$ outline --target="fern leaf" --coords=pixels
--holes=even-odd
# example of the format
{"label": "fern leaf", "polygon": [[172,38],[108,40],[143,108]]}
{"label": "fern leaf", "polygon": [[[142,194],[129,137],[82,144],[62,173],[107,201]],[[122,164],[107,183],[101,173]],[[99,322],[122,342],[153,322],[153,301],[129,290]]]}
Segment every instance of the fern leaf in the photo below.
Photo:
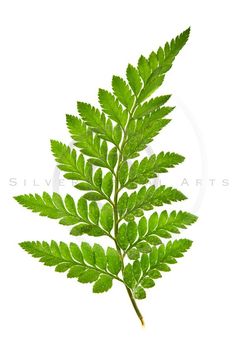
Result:
{"label": "fern leaf", "polygon": [[140,75],[144,82],[144,86],[141,91],[138,98],[138,103],[140,103],[150,96],[156,89],[160,87],[163,82],[166,73],[172,66],[172,64],[176,56],[186,43],[188,39],[190,31],[190,28],[189,28],[183,32],[169,43],[167,42],[163,48],[160,47],[157,52],[153,54],[150,60],[146,59],[142,55],[139,60],[138,67]]}
{"label": "fern leaf", "polygon": [[109,165],[108,158],[108,149],[107,142],[102,140],[97,136],[93,134],[92,130],[88,126],[75,116],[67,115],[67,124],[68,128],[73,140],[75,141],[74,145],[79,148],[82,153],[92,158],[88,160],[96,166],[104,167],[112,171],[113,171],[112,167]]}
{"label": "fern leaf", "polygon": [[[77,102],[79,117],[67,115],[67,126],[74,142],[75,149],[55,140],[51,140],[51,148],[59,169],[63,171],[65,178],[78,181],[75,187],[85,194],[75,202],[69,194],[64,199],[57,193],[50,195],[45,192],[41,196],[37,194],[22,195],[14,197],[21,205],[43,216],[59,220],[59,224],[71,226],[70,235],[75,236],[85,235],[92,236],[108,236],[116,248],[109,247],[105,250],[101,245],[82,242],[79,247],[76,243],[38,242],[24,242],[20,244],[23,249],[46,265],[55,267],[56,272],[67,272],[68,278],[76,278],[80,283],[93,283],[93,292],[102,293],[111,289],[114,279],[123,283],[138,317],[143,325],[143,319],[135,299],[145,299],[146,289],[154,287],[156,279],[160,278],[162,273],[170,270],[170,266],[190,248],[192,241],[184,239],[165,241],[197,221],[197,217],[187,212],[165,211],[152,213],[149,218],[144,217],[144,212],[173,202],[185,200],[185,195],[175,188],[163,186],[157,187],[153,185],[148,188],[144,186],[128,195],[123,189],[134,189],[149,182],[153,178],[157,178],[159,173],[165,173],[183,161],[184,157],[173,152],[161,153],[137,160],[130,164],[127,160],[136,158],[170,121],[169,115],[175,107],[165,106],[171,95],[163,95],[149,98],[163,83],[165,75],[172,65],[176,56],[188,40],[190,29],[188,29],[156,51],[152,51],[148,57],[141,55],[136,66],[129,64],[126,71],[126,80],[118,76],[112,77],[112,92],[99,88],[98,99],[101,109],[84,102]],[[133,261],[127,264],[127,257]],[[75,152],[78,147],[80,153]]]}
{"label": "fern leaf", "polygon": [[169,152],[166,153],[162,152],[157,155],[153,155],[149,158],[146,157],[140,161],[136,160],[129,168],[127,162],[124,162],[120,169],[119,174],[119,180],[121,188],[134,189],[136,188],[138,184],[144,184],[148,183],[149,179],[156,178],[158,173],[166,173],[168,168],[172,168],[184,161],[184,157],[178,154]]}
{"label": "fern leaf", "polygon": [[100,293],[107,291],[111,288],[113,279],[121,281],[121,280],[118,276],[120,269],[111,267],[108,265],[112,262],[116,262],[116,260],[119,255],[115,249],[108,248],[107,255],[100,245],[96,244],[92,247],[86,242],[81,242],[81,247],[74,243],[67,244],[61,241],[58,245],[55,241],[51,241],[51,243],[35,241],[28,241],[20,243],[20,245],[24,250],[35,258],[39,258],[40,262],[47,266],[53,266],[57,272],[67,272],[67,278],[75,278],[82,283],[94,283],[93,288],[93,292]]}
{"label": "fern leaf", "polygon": [[141,119],[135,120],[131,120],[131,121],[127,129],[127,138],[125,142],[123,151],[124,159],[125,160],[131,159],[139,156],[139,152],[146,148],[147,144],[151,143],[155,136],[159,134],[162,129],[170,122],[170,119],[164,119],[164,117],[168,115],[173,109],[173,107],[163,107],[153,112],[149,115]]}
{"label": "fern leaf", "polygon": [[81,102],[77,102],[77,108],[81,118],[92,131],[97,134],[100,138],[108,141],[112,143],[116,146],[118,147],[119,143],[113,133],[113,127],[112,123],[110,119],[105,117],[105,115],[99,112],[99,110],[89,104]]}
{"label": "fern leaf", "polygon": [[146,187],[142,187],[138,192],[134,192],[129,196],[125,191],[119,199],[117,206],[120,220],[124,219],[127,221],[133,220],[135,217],[139,217],[143,215],[143,210],[152,210],[156,206],[161,206],[164,204],[170,204],[173,202],[185,200],[186,198],[183,193],[176,189],[162,185],[156,189],[155,186],[152,186],[147,189]]}
{"label": "fern leaf", "polygon": [[139,74],[142,79],[144,83],[146,83],[152,72],[151,68],[147,59],[142,55],[141,55],[138,61],[138,70]]}
{"label": "fern leaf", "polygon": [[[66,173],[64,175],[65,178],[74,180],[83,181],[75,185],[75,189],[76,188],[83,191],[92,191],[96,192],[97,200],[101,200],[104,199],[110,201],[110,197],[112,193],[113,187],[113,176],[111,172],[106,173],[104,176],[100,167],[94,173],[91,162],[86,163],[84,158],[82,154],[77,157],[76,151],[71,149],[63,143],[53,140],[51,142],[51,149],[55,158],[58,163],[57,167]],[[113,153],[113,163],[110,157],[110,165],[114,168],[116,164],[117,160],[117,153],[115,150]],[[83,196],[87,199],[90,200],[88,193]]]}
{"label": "fern leaf", "polygon": [[158,154],[156,158],[156,173],[165,173],[169,171],[166,169],[172,168],[179,164],[183,162],[185,158],[182,156],[178,154],[172,152],[168,152],[166,153],[162,152]]}
{"label": "fern leaf", "polygon": [[142,86],[142,82],[138,71],[135,67],[130,64],[129,64],[126,71],[126,76],[130,86],[132,90],[136,97],[137,97],[141,90]]}
{"label": "fern leaf", "polygon": [[154,212],[148,220],[143,216],[139,221],[137,228],[132,230],[132,238],[130,238],[129,233],[129,228],[133,222],[129,222],[128,224],[124,224],[120,225],[117,238],[119,246],[123,249],[130,259],[134,260],[139,258],[141,253],[151,253],[152,247],[163,243],[161,239],[164,238],[170,238],[172,234],[179,234],[181,229],[185,229],[192,224],[197,221],[197,217],[191,213],[179,211],[180,212],[173,211],[168,215],[167,211],[163,211],[160,215]]}
{"label": "fern leaf", "polygon": [[117,123],[123,128],[125,127],[128,118],[128,114],[127,111],[124,111],[119,103],[119,101],[109,92],[105,90],[101,89],[99,89],[98,98],[99,98],[99,102],[101,106],[104,113],[108,115],[108,117],[115,121]]}
{"label": "fern leaf", "polygon": [[177,263],[177,258],[182,257],[185,252],[191,247],[192,241],[185,239],[178,239],[180,240],[170,241],[166,245],[162,244],[158,248],[154,246],[149,254],[143,254],[140,260],[135,260],[132,266],[130,263],[125,267],[124,272],[124,280],[126,284],[132,291],[136,299],[144,299],[146,296],[146,291],[144,290],[155,286],[155,280],[161,277],[161,272],[167,272],[171,270],[169,265]]}
{"label": "fern leaf", "polygon": [[140,105],[137,106],[133,115],[133,119],[139,119],[157,110],[162,106],[169,100],[170,96],[171,95],[163,95],[165,96],[161,96],[157,97],[145,102],[144,104]]}
{"label": "fern leaf", "polygon": [[85,161],[83,156],[81,153],[78,157],[75,149],[72,149],[64,144],[60,142],[55,140],[51,140],[51,150],[54,156],[57,163],[58,163],[57,167],[61,170],[65,172],[64,177],[68,179],[79,180],[84,180],[86,179],[85,172]]}
{"label": "fern leaf", "polygon": [[60,224],[68,226],[75,225],[71,230],[71,235],[75,236],[79,236],[83,234],[87,234],[90,236],[96,236],[109,235],[109,232],[102,227],[99,209],[95,201],[88,205],[87,201],[83,198],[78,199],[77,206],[70,195],[66,196],[64,202],[60,195],[56,193],[53,193],[52,198],[48,193],[44,192],[41,198],[39,194],[31,195],[33,194],[16,196],[15,198],[18,202],[20,204],[33,212],[37,212],[42,216],[46,216],[53,219],[60,219]]}
{"label": "fern leaf", "polygon": [[130,111],[131,111],[132,108],[134,103],[134,97],[131,92],[129,87],[125,81],[121,78],[117,76],[113,76],[112,83],[113,92],[122,105]]}

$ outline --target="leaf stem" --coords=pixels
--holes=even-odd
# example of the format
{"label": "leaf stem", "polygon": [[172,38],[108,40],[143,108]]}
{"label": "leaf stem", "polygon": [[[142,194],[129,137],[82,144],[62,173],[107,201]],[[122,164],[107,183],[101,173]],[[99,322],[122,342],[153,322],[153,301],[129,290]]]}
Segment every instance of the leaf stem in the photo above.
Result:
{"label": "leaf stem", "polygon": [[130,299],[134,309],[137,315],[141,322],[142,326],[144,326],[145,325],[143,316],[142,315],[140,311],[134,298],[130,289],[126,286],[126,289],[128,293]]}
{"label": "leaf stem", "polygon": [[[117,207],[118,193],[118,189],[119,185],[118,180],[118,173],[117,176],[115,179],[115,185],[114,204],[114,225],[115,223],[114,232],[114,237],[117,250],[120,255],[122,264],[122,272],[124,269],[124,260],[123,262],[124,256],[126,254],[122,254],[122,252],[119,246],[116,241],[116,237],[118,232],[118,226],[119,222],[118,215]],[[144,320],[142,315],[133,296],[132,292],[125,284],[125,287],[126,289],[134,309],[137,315],[141,322],[142,326],[144,326]]]}
{"label": "leaf stem", "polygon": [[[117,238],[118,230],[120,219],[119,219],[117,206],[118,202],[118,195],[121,189],[119,185],[119,170],[122,163],[122,153],[124,146],[126,142],[126,136],[127,132],[126,129],[136,107],[136,101],[130,113],[126,128],[123,129],[123,140],[121,143],[121,147],[119,150],[119,154],[116,172],[114,175],[115,180],[114,197],[114,201],[112,205],[113,206],[114,214],[114,238],[113,238],[115,242],[116,248],[120,256],[122,265],[122,273],[124,269],[124,258],[125,254],[122,251],[117,242]],[[144,326],[144,320],[142,315],[133,296],[132,291],[126,286],[124,282],[123,281],[124,284],[132,304],[135,311],[138,317],[141,322],[142,326]]]}

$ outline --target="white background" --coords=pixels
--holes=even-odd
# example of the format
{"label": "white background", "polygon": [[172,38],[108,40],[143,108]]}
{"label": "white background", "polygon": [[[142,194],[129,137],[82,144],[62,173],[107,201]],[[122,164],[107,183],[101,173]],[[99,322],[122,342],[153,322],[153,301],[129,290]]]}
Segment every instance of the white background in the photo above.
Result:
{"label": "white background", "polygon": [[[18,1],[4,0],[0,6],[0,57],[1,179],[1,275],[0,350],[2,354],[57,353],[89,353],[156,352],[164,354],[236,353],[236,346],[234,338],[236,309],[235,302],[235,261],[236,239],[234,223],[235,215],[235,83],[236,79],[235,22],[234,1],[150,1],[88,1]],[[92,294],[90,285],[83,285],[54,272],[24,253],[17,244],[24,240],[57,240],[72,241],[68,229],[55,221],[40,217],[22,208],[12,199],[13,195],[46,190],[51,193],[55,187],[55,163],[50,153],[49,138],[71,143],[65,124],[65,113],[76,114],[76,100],[96,103],[97,87],[109,88],[112,74],[123,75],[128,62],[135,64],[140,54],[148,54],[189,26],[192,30],[190,40],[176,60],[160,92],[173,94],[171,104],[178,106],[172,115],[173,121],[152,144],[152,151],[176,151],[186,156],[186,162],[170,173],[166,180],[184,191],[190,200],[172,207],[195,212],[199,217],[199,222],[182,234],[195,241],[191,251],[149,291],[147,299],[139,303],[145,318],[146,328],[141,328],[124,289],[116,283],[108,293],[101,295]],[[62,195],[72,188],[68,184],[59,188]],[[196,186],[196,179],[202,179],[202,186]]]}

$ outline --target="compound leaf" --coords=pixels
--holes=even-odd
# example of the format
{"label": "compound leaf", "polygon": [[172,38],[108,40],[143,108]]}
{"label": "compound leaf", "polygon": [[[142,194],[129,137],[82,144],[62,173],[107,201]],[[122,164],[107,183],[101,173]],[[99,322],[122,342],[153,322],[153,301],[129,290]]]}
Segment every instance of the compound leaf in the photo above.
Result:
{"label": "compound leaf", "polygon": [[82,119],[91,130],[95,133],[101,138],[110,142],[116,145],[116,143],[113,136],[113,128],[111,120],[104,115],[104,114],[99,112],[99,110],[89,104],[81,102],[78,102],[77,105],[78,111]]}
{"label": "compound leaf", "polygon": [[162,106],[169,100],[170,96],[171,95],[163,95],[165,96],[160,96],[152,99],[148,101],[141,105],[138,105],[133,115],[133,119],[138,119],[142,118],[147,115],[157,110]]}
{"label": "compound leaf", "polygon": [[176,56],[186,43],[188,39],[190,31],[190,28],[188,28],[169,43],[167,42],[163,48],[160,47],[156,53],[152,52],[149,58],[149,60],[142,56],[140,58],[138,64],[138,69],[140,76],[144,82],[144,86],[139,94],[138,101],[140,103],[147,98],[163,83],[164,77],[166,73],[172,66],[172,64]]}
{"label": "compound leaf", "polygon": [[96,166],[103,167],[112,170],[111,166],[109,165],[108,158],[108,147],[107,142],[102,140],[98,135],[94,134],[92,130],[79,118],[71,115],[67,115],[67,125],[72,138],[75,142],[74,145],[79,148],[82,153],[90,157],[89,162]]}
{"label": "compound leaf", "polygon": [[[97,237],[106,235],[115,243],[116,249],[109,247],[105,249],[98,243],[91,245],[85,241],[80,244],[51,241],[22,242],[20,246],[26,251],[45,265],[54,267],[56,272],[67,273],[67,277],[76,279],[81,283],[92,283],[94,293],[102,293],[108,291],[112,286],[114,278],[124,284],[142,324],[143,320],[133,299],[145,299],[147,289],[154,287],[155,281],[161,277],[163,272],[169,272],[172,266],[191,247],[192,241],[185,239],[167,240],[196,221],[197,217],[191,213],[180,211],[168,211],[154,212],[147,219],[143,212],[174,202],[187,199],[179,190],[164,185],[147,187],[143,186],[135,192],[123,192],[124,188],[131,190],[148,183],[150,179],[157,178],[159,173],[164,173],[184,161],[184,157],[173,152],[164,152],[137,160],[131,163],[127,160],[136,158],[170,121],[169,115],[175,107],[165,105],[171,96],[165,94],[155,97],[150,97],[163,83],[165,75],[172,65],[175,58],[188,39],[190,29],[188,29],[156,51],[152,51],[148,57],[141,55],[136,66],[129,64],[126,71],[126,80],[118,76],[112,77],[112,92],[99,88],[98,99],[101,109],[84,102],[77,102],[79,117],[67,115],[67,125],[75,145],[80,151],[79,155],[75,149],[55,140],[51,140],[51,149],[59,168],[63,173],[65,178],[76,181],[75,188],[84,193],[76,202],[68,193],[63,199],[57,192],[50,195],[45,192],[41,196],[37,194],[22,195],[14,197],[21,205],[43,216],[58,220],[61,225],[73,226],[70,232],[72,236],[88,235]],[[124,260],[126,256],[132,261],[128,263]],[[121,272],[122,278],[118,277]]]}
{"label": "compound leaf", "polygon": [[[102,247],[96,244],[92,247],[86,242],[81,243],[81,247],[74,243],[68,245],[63,242],[59,244],[52,240],[50,244],[44,241],[43,242],[35,241],[28,241],[20,243],[20,245],[24,250],[35,258],[39,258],[40,262],[47,266],[54,266],[57,272],[67,272],[67,278],[77,278],[80,283],[94,283],[93,292],[100,293],[107,291],[112,287],[112,280],[117,278],[118,271],[117,266],[115,267],[109,266],[111,259],[108,260]],[[109,253],[112,255],[113,263],[116,252],[116,250],[110,248]]]}
{"label": "compound leaf", "polygon": [[[129,224],[121,224],[118,231],[118,236],[117,240],[119,245],[125,252],[130,259],[134,260],[139,259],[141,253],[150,253],[152,250],[152,246],[156,246],[162,244],[162,238],[170,238],[172,233],[180,233],[179,229],[185,229],[196,221],[197,217],[191,213],[179,211],[180,212],[173,211],[168,214],[167,211],[163,211],[158,215],[156,212],[152,214],[148,220],[144,216],[140,219],[137,227],[129,234],[128,230],[131,230],[130,225],[134,223],[136,226],[136,223],[132,222],[127,223]],[[131,233],[132,237],[129,237]]]}
{"label": "compound leaf", "polygon": [[[34,212],[38,212],[42,216],[46,216],[53,219],[60,219],[60,224],[65,225],[75,225],[71,230],[71,235],[76,236],[84,234],[91,236],[98,236],[107,235],[107,231],[113,224],[113,219],[111,216],[111,207],[106,206],[106,217],[104,214],[100,216],[99,209],[96,203],[92,202],[89,206],[85,198],[83,197],[79,199],[76,205],[73,199],[70,195],[67,195],[64,202],[60,194],[54,193],[51,197],[48,193],[44,192],[41,198],[39,194],[31,195],[33,194],[16,196],[15,198],[21,205]],[[102,225],[107,225],[105,230]]]}
{"label": "compound leaf", "polygon": [[127,136],[123,151],[124,159],[125,160],[131,159],[139,156],[139,152],[146,148],[147,144],[149,144],[153,139],[170,121],[170,119],[164,119],[164,117],[170,113],[173,109],[173,107],[164,107],[164,106],[150,114],[150,116],[146,116],[141,119],[131,120],[129,125],[127,129]]}
{"label": "compound leaf", "polygon": [[164,204],[170,204],[173,202],[185,200],[186,198],[183,193],[176,189],[162,185],[156,189],[155,186],[152,186],[147,189],[146,187],[142,187],[138,192],[133,192],[129,197],[126,192],[121,196],[118,202],[118,210],[120,218],[128,221],[133,220],[135,216],[139,217],[143,215],[143,210],[152,210],[156,206],[161,206]]}
{"label": "compound leaf", "polygon": [[122,167],[122,174],[120,171],[120,178],[119,180],[122,188],[135,189],[139,185],[148,184],[149,179],[156,178],[159,173],[163,173],[167,172],[169,168],[172,168],[184,161],[184,157],[178,154],[169,152],[166,153],[162,152],[157,155],[153,155],[149,157],[146,157],[140,161],[140,162],[136,160],[128,169],[128,163],[123,163]]}
{"label": "compound leaf", "polygon": [[[65,178],[70,179],[84,181],[79,183],[75,185],[75,188],[85,191],[93,191],[95,192],[85,194],[85,198],[89,200],[99,200],[106,199],[111,195],[112,189],[112,175],[110,171],[103,177],[101,168],[98,168],[95,173],[90,162],[85,162],[83,155],[77,157],[75,149],[72,150],[65,145],[57,141],[53,140],[51,142],[51,146],[53,154],[56,160],[59,164],[58,167],[63,171],[67,171],[64,175]],[[117,152],[116,148],[112,148],[108,155],[108,161],[109,165],[112,169],[115,167],[117,159]],[[103,183],[106,185],[108,181],[110,181],[109,188],[109,193],[107,194],[102,188]]]}
{"label": "compound leaf", "polygon": [[133,264],[126,265],[124,272],[124,279],[127,286],[132,290],[133,294],[136,299],[143,299],[146,297],[146,293],[144,289],[152,288],[155,284],[155,280],[161,277],[161,272],[166,272],[170,271],[169,264],[177,263],[177,258],[182,257],[185,252],[191,247],[192,241],[185,239],[178,239],[180,240],[170,241],[166,245],[162,245],[158,247],[153,247],[149,255],[143,254],[140,261],[136,259]]}

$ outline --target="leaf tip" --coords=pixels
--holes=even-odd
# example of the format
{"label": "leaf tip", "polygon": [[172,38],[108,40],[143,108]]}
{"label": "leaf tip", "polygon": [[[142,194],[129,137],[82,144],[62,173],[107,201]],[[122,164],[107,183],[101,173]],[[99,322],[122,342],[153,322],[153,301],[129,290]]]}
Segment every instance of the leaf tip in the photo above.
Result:
{"label": "leaf tip", "polygon": [[25,251],[28,252],[29,250],[29,248],[31,244],[29,241],[24,241],[17,244]]}
{"label": "leaf tip", "polygon": [[57,140],[51,139],[50,138],[50,143],[51,151],[54,152],[57,147],[58,147],[59,143]]}
{"label": "leaf tip", "polygon": [[22,195],[17,195],[19,196],[13,196],[13,200],[14,198],[20,205],[22,201],[22,199],[23,196]]}

